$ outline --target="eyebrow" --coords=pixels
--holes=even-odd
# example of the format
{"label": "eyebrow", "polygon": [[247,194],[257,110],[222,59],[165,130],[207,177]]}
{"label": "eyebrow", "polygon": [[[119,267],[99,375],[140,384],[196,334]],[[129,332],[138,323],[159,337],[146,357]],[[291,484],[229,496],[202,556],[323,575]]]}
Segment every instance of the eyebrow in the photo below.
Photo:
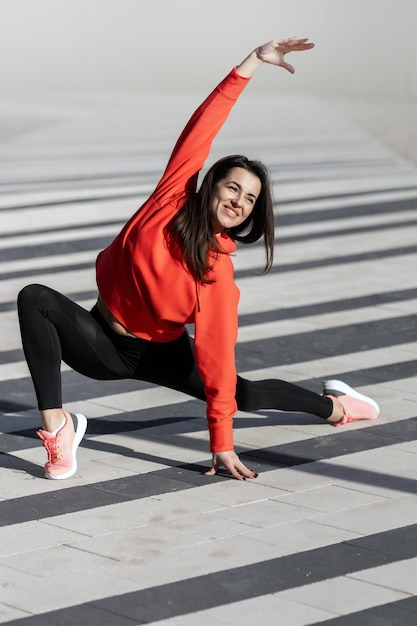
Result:
{"label": "eyebrow", "polygon": [[[233,180],[228,181],[228,184],[232,184],[236,185],[239,189],[242,189],[242,186],[237,182]],[[255,194],[248,192],[246,195],[250,196],[256,199],[258,197]]]}

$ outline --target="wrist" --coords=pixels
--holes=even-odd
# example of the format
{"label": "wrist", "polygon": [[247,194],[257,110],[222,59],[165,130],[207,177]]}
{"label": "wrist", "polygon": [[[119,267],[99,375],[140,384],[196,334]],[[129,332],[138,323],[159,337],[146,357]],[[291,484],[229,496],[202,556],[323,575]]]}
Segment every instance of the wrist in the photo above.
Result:
{"label": "wrist", "polygon": [[257,47],[253,52],[259,64],[259,65],[264,63],[265,62],[263,56],[261,49],[263,47]]}
{"label": "wrist", "polygon": [[243,77],[250,78],[255,72],[264,62],[260,57],[257,48],[249,54],[241,64],[237,68],[237,73]]}

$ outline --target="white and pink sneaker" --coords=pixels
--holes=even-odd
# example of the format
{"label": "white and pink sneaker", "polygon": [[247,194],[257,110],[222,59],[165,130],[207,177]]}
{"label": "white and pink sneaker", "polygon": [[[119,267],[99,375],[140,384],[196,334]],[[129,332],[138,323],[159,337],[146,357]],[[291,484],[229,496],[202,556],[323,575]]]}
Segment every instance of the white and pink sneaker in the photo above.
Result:
{"label": "white and pink sneaker", "polygon": [[371,420],[376,419],[379,414],[379,405],[372,399],[359,393],[342,381],[336,380],[327,380],[322,382],[324,395],[339,403],[343,407],[344,413],[343,417],[337,422],[331,422],[332,425],[336,427],[342,426],[348,423],[360,420]]}
{"label": "white and pink sneaker", "polygon": [[71,415],[67,411],[63,410],[65,418],[65,423],[55,435],[47,431],[41,429],[36,432],[41,439],[48,455],[48,460],[45,465],[45,478],[58,480],[68,478],[74,475],[77,469],[76,453],[79,445],[85,433],[87,425],[87,421],[84,415],[80,414]]}

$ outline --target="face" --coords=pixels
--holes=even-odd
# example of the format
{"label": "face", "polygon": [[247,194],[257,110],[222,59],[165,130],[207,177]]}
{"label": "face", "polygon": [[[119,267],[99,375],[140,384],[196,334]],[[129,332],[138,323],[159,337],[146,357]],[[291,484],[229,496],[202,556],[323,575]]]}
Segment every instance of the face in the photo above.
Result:
{"label": "face", "polygon": [[211,196],[211,223],[215,234],[222,232],[225,229],[235,227],[241,224],[251,213],[253,209],[261,191],[261,181],[256,175],[242,168],[236,167],[230,170],[226,177],[220,180],[214,185]]}

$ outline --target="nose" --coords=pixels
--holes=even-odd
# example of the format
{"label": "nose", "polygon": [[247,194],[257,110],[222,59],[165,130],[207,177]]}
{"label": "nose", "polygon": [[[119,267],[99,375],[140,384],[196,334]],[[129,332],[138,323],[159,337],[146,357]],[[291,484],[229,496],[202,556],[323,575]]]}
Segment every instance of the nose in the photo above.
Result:
{"label": "nose", "polygon": [[239,196],[233,199],[232,201],[232,205],[237,208],[242,206],[242,197],[240,194]]}

